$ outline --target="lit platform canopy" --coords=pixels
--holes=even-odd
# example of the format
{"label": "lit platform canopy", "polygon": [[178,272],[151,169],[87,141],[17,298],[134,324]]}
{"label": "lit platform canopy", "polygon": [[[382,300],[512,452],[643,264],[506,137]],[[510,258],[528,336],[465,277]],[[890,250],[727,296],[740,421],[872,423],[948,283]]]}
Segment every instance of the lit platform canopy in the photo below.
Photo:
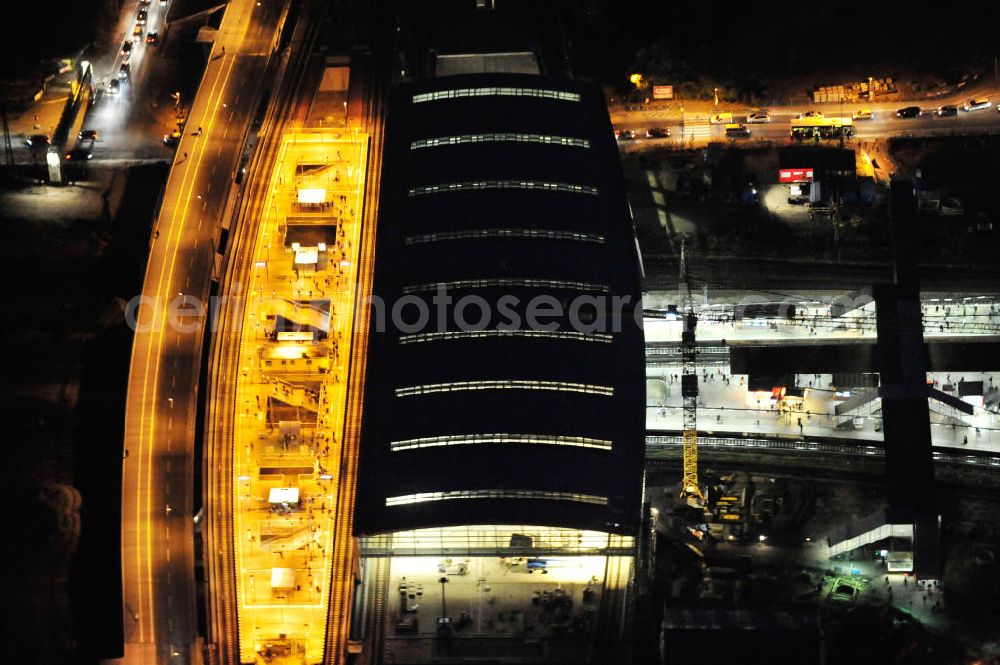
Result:
{"label": "lit platform canopy", "polygon": [[431,528],[396,532],[391,534],[363,537],[361,541],[361,556],[459,556],[531,556],[557,554],[567,556],[599,555],[631,555],[634,545],[634,537],[595,531],[533,525],[469,525],[465,526]]}
{"label": "lit platform canopy", "polygon": [[299,488],[271,488],[269,492],[268,501],[272,504],[297,504],[299,500]]}
{"label": "lit platform canopy", "polygon": [[297,193],[297,201],[301,204],[320,204],[326,202],[327,198],[327,192],[325,189],[315,188],[300,188]]}
{"label": "lit platform canopy", "polygon": [[288,568],[272,568],[271,573],[271,586],[272,590],[287,590],[295,588],[295,573],[294,569]]}

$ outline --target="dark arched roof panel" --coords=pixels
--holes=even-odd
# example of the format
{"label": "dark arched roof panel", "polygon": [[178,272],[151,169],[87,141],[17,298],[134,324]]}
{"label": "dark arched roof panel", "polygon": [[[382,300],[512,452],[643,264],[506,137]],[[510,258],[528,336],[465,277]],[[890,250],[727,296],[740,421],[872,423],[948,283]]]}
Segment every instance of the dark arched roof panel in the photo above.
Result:
{"label": "dark arched roof panel", "polygon": [[[356,522],[358,534],[466,524],[525,523],[634,534],[638,519],[644,442],[644,370],[642,333],[639,264],[615,141],[604,101],[596,89],[576,82],[517,75],[476,75],[423,81],[399,87],[390,98],[377,229],[372,331],[368,351]],[[458,302],[465,302],[465,319],[454,316]]]}

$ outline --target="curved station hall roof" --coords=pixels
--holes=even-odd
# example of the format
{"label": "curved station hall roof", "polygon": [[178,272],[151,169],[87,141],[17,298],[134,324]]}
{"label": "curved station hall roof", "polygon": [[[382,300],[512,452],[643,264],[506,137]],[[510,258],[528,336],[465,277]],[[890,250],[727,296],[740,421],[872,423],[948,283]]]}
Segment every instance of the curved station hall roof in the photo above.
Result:
{"label": "curved station hall roof", "polygon": [[468,524],[533,524],[633,534],[638,520],[644,443],[644,373],[639,260],[611,123],[599,91],[582,83],[527,75],[489,74],[434,79],[398,87],[390,99],[376,240],[376,258],[355,529],[362,534]]}

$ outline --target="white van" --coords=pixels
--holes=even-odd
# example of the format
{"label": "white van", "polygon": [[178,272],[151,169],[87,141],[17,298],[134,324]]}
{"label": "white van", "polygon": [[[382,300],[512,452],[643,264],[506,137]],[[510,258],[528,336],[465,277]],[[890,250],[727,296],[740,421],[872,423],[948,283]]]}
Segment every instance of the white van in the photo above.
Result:
{"label": "white van", "polygon": [[988,98],[983,97],[969,100],[963,105],[963,109],[968,112],[969,111],[985,109],[990,108],[990,102]]}

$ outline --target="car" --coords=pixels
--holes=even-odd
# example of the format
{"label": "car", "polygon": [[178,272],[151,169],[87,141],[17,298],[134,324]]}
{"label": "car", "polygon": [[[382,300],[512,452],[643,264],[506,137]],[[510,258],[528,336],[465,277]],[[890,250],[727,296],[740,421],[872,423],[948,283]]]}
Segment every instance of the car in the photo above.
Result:
{"label": "car", "polygon": [[835,604],[848,605],[854,605],[859,595],[859,588],[851,581],[838,578],[834,583],[826,597],[827,602]]}
{"label": "car", "polygon": [[646,138],[669,138],[671,135],[669,128],[661,127],[654,127],[646,130]]}
{"label": "car", "polygon": [[977,110],[988,109],[990,106],[990,102],[988,98],[974,98],[965,102],[962,109],[967,112]]}
{"label": "car", "polygon": [[139,0],[140,4],[140,7],[144,7],[149,5],[151,1],[152,0]]}
{"label": "car", "polygon": [[998,561],[997,551],[993,546],[980,544],[976,546],[973,551],[973,560],[977,565],[989,567],[994,565]]}
{"label": "car", "polygon": [[159,39],[157,31],[152,31],[147,33],[145,41],[147,45],[156,45]]}
{"label": "car", "polygon": [[730,123],[725,125],[725,134],[727,138],[742,138],[749,137],[751,134],[750,129],[743,124],[737,123]]}
{"label": "car", "polygon": [[110,94],[118,94],[120,91],[120,80],[116,78],[111,80],[108,85],[107,92]]}
{"label": "car", "polygon": [[920,107],[916,106],[908,106],[900,109],[896,111],[897,118],[915,118],[920,116],[921,112]]}
{"label": "car", "polygon": [[137,14],[136,20],[138,24],[145,25],[147,21],[148,15],[146,9],[140,9]]}
{"label": "car", "polygon": [[939,117],[945,117],[954,116],[958,114],[958,108],[953,105],[942,105],[935,111],[935,115]]}
{"label": "car", "polygon": [[78,134],[78,140],[100,141],[99,131],[95,130],[89,129],[87,130],[81,130]]}
{"label": "car", "polygon": [[92,152],[88,149],[77,148],[70,151],[65,154],[65,161],[76,161],[78,162],[85,161],[92,159]]}
{"label": "car", "polygon": [[938,214],[945,216],[955,216],[964,214],[964,208],[962,202],[955,198],[952,197],[941,200]]}
{"label": "car", "polygon": [[619,141],[631,140],[635,139],[635,134],[633,130],[629,129],[621,129],[615,131],[616,137]]}
{"label": "car", "polygon": [[174,147],[178,144],[181,137],[181,132],[179,128],[174,128],[170,133],[163,136],[163,142],[165,146],[170,147]]}
{"label": "car", "polygon": [[130,74],[130,63],[123,62],[120,66],[118,74],[118,78],[123,79],[127,79]]}
{"label": "car", "polygon": [[771,119],[769,113],[765,111],[760,111],[762,112],[757,112],[748,114],[746,118],[746,123],[767,123],[771,122]]}
{"label": "car", "polygon": [[854,120],[869,120],[873,119],[873,111],[867,108],[863,108],[856,111],[851,115]]}
{"label": "car", "polygon": [[721,113],[717,113],[711,116],[710,119],[710,124],[728,124],[733,122],[733,114],[730,112],[723,112]]}
{"label": "car", "polygon": [[134,28],[132,35],[133,37],[141,40],[144,34],[144,30],[142,24],[137,23]]}
{"label": "car", "polygon": [[30,147],[45,147],[49,145],[50,141],[50,136],[43,134],[37,134],[26,137],[25,144]]}
{"label": "car", "polygon": [[131,53],[133,46],[133,41],[131,40],[124,41],[120,50],[120,54],[127,58]]}
{"label": "car", "polygon": [[795,117],[796,119],[809,118],[819,117],[823,117],[823,113],[819,111],[811,110],[806,112],[797,114]]}
{"label": "car", "polygon": [[159,0],[159,3],[161,7],[164,6],[166,6],[168,2],[168,0]]}

